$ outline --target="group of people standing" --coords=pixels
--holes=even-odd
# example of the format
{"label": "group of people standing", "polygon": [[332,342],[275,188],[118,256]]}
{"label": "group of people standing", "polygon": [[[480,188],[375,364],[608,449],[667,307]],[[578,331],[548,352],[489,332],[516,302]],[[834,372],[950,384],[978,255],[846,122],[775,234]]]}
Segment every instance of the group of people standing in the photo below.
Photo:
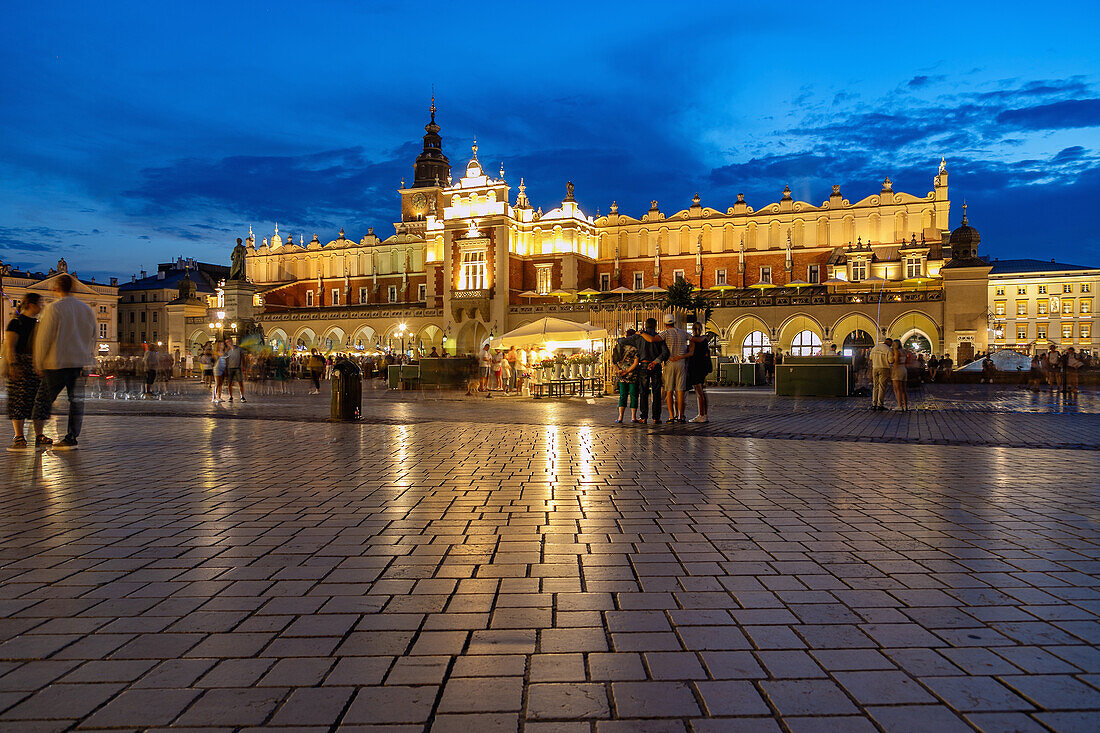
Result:
{"label": "group of people standing", "polygon": [[[84,384],[83,369],[94,362],[93,352],[96,333],[96,319],[91,307],[71,295],[73,281],[70,275],[63,273],[53,282],[55,300],[43,306],[39,293],[29,293],[23,297],[16,316],[6,326],[3,344],[3,354],[8,376],[8,412],[15,434],[9,450],[18,451],[77,448],[84,410]],[[51,415],[52,405],[62,390],[66,391],[69,404],[67,433],[57,442],[45,434],[45,422]],[[25,422],[31,420],[34,433],[34,446],[29,444],[25,435]]]}
{"label": "group of people standing", "polygon": [[900,339],[886,338],[871,349],[868,355],[872,371],[873,390],[872,395],[872,410],[887,410],[884,403],[887,385],[892,384],[898,411],[909,411],[907,391],[908,369],[907,365],[912,354],[906,349]]}
{"label": "group of people standing", "polygon": [[479,373],[478,392],[500,391],[505,394],[518,393],[522,391],[524,383],[532,377],[533,368],[536,363],[549,356],[549,351],[531,346],[524,348],[510,347],[506,350],[501,348],[492,349],[489,343],[485,343],[478,357]]}
{"label": "group of people standing", "polygon": [[1056,390],[1062,389],[1070,402],[1077,401],[1080,369],[1089,367],[1089,359],[1078,354],[1075,348],[1071,346],[1061,353],[1055,344],[1051,344],[1048,350],[1038,352],[1032,356],[1028,378],[1028,388],[1039,391],[1044,383],[1048,385],[1052,393]]}
{"label": "group of people standing", "polygon": [[675,315],[664,315],[665,330],[658,333],[656,318],[647,319],[641,332],[630,329],[617,342],[611,356],[619,394],[617,424],[624,421],[626,407],[630,406],[632,423],[644,423],[649,420],[652,406],[652,424],[660,424],[662,395],[668,410],[668,423],[687,422],[685,415],[686,394],[690,389],[696,391],[699,413],[691,422],[708,423],[708,402],[704,387],[706,377],[712,369],[709,340],[699,322],[692,323],[692,334],[677,327]]}

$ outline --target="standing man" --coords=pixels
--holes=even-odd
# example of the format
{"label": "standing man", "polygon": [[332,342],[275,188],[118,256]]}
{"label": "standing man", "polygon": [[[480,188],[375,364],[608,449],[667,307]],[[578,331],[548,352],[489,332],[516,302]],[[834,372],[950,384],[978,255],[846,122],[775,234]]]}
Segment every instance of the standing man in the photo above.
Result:
{"label": "standing man", "polygon": [[1062,368],[1063,364],[1062,357],[1055,344],[1051,343],[1047,352],[1048,372],[1048,383],[1051,389],[1052,393],[1061,388],[1062,380]]}
{"label": "standing man", "polygon": [[886,338],[870,350],[869,357],[871,362],[873,386],[872,399],[872,410],[885,410],[884,399],[890,380],[891,367],[889,362],[892,346],[892,339]]}
{"label": "standing man", "polygon": [[54,292],[58,299],[44,307],[36,332],[33,357],[35,370],[42,375],[32,414],[32,421],[49,419],[52,406],[62,389],[66,390],[69,406],[68,427],[65,437],[51,446],[56,450],[77,448],[77,439],[81,429],[84,407],[84,391],[83,368],[94,361],[93,352],[96,333],[95,314],[89,306],[71,295],[73,282],[70,275],[63,273],[56,278]]}
{"label": "standing man", "polygon": [[661,424],[661,404],[662,364],[669,359],[669,351],[664,339],[656,333],[657,320],[653,318],[645,320],[644,329],[635,336],[635,342],[638,353],[639,363],[636,369],[639,373],[639,401],[640,405],[639,418],[642,423],[649,417],[650,395],[652,395],[653,424]]}
{"label": "standing man", "polygon": [[228,339],[231,347],[226,354],[226,375],[228,383],[229,395],[229,402],[233,403],[233,383],[237,383],[240,395],[240,400],[242,403],[246,402],[244,394],[243,365],[243,351],[240,346],[239,341],[234,343],[232,339]]}
{"label": "standing man", "polygon": [[664,368],[663,384],[669,416],[669,422],[685,423],[684,411],[687,386],[687,359],[693,355],[695,346],[687,332],[675,326],[676,320],[674,314],[666,314],[663,319],[666,329],[659,334],[668,348],[669,356]]}
{"label": "standing man", "polygon": [[480,374],[479,391],[486,392],[489,390],[489,379],[493,364],[493,356],[490,348],[490,344],[486,341],[479,356],[479,364]]}

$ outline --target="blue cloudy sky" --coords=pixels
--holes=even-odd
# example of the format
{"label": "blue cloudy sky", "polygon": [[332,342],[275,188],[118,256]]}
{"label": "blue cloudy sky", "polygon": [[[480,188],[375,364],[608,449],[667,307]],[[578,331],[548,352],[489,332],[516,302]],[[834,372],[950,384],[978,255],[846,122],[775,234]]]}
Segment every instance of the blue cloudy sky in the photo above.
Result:
{"label": "blue cloudy sky", "polygon": [[893,177],[896,191],[928,192],[941,154],[947,156],[955,224],[964,196],[987,255],[1054,257],[1070,262],[1100,265],[1100,236],[1094,214],[1100,194],[1100,3],[1060,1],[1045,12],[1033,2],[903,3],[569,3],[245,2],[58,2],[4,3],[0,76],[0,259],[22,267],[47,268],[63,255],[82,274],[127,275],[180,254],[220,263],[250,224],[264,237],[278,220],[281,232],[331,238],[342,225],[350,236],[393,231],[400,178],[410,177],[434,83],[446,153],[461,167],[476,134],[482,161],[493,172],[502,160],[512,184],[525,177],[534,205],[554,206],[570,178],[584,209],[605,211],[614,198],[624,213],[642,214],[654,198],[667,213],[684,208],[697,190],[705,204],[725,209],[740,191],[757,207],[776,200],[788,182],[797,197],[819,204],[837,182],[850,200],[877,192],[883,176]]}

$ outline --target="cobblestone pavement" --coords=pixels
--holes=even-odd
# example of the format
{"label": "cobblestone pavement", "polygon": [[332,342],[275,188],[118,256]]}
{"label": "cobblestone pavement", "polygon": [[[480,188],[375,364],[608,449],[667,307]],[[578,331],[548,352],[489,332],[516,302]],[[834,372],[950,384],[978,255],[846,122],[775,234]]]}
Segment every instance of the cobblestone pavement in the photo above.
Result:
{"label": "cobblestone pavement", "polygon": [[824,437],[842,420],[906,421],[938,414],[947,426],[1043,431],[1068,444],[1096,427],[1084,395],[1079,413],[954,409],[941,405],[904,416],[857,412],[851,403],[780,403],[766,396],[718,395],[723,420],[703,426],[609,427],[610,400],[549,403],[512,400],[367,400],[371,423],[352,425],[320,422],[317,399],[253,400],[218,420],[200,402],[91,404],[91,414],[78,451],[0,455],[0,730],[78,728],[244,730],[264,726],[315,730],[464,731],[818,731],[1095,730],[1100,709],[1099,456],[1095,451],[967,445],[857,443],[841,430],[832,441],[723,436],[745,418],[784,420]]}

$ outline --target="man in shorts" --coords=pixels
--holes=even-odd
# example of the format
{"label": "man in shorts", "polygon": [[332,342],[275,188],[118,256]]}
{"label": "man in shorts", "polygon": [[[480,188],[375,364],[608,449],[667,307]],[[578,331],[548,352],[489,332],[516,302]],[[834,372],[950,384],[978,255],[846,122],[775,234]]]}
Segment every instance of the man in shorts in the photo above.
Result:
{"label": "man in shorts", "polygon": [[243,352],[239,343],[233,343],[230,339],[231,347],[225,356],[226,362],[226,378],[228,383],[229,397],[229,402],[233,403],[233,386],[236,381],[240,395],[240,400],[242,403],[246,402],[244,394],[243,365]]}
{"label": "man in shorts", "polygon": [[694,344],[686,331],[675,326],[676,320],[674,315],[668,314],[663,317],[666,329],[659,334],[665,342],[670,355],[663,368],[663,385],[670,422],[686,423],[684,414],[687,386],[687,360],[694,352]]}

